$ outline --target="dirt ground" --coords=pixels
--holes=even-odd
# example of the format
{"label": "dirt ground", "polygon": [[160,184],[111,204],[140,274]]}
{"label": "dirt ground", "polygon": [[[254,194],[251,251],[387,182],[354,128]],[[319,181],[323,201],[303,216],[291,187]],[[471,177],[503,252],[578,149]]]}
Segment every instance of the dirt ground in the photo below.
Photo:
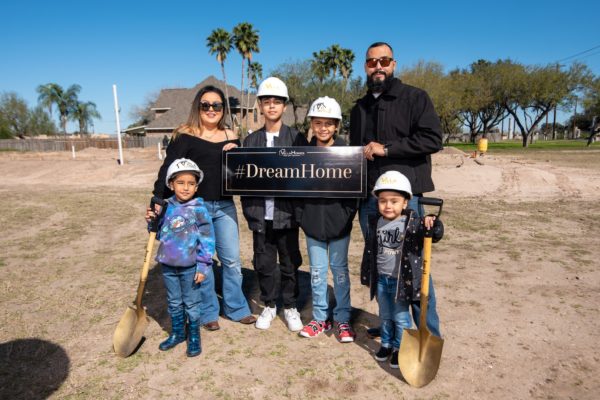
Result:
{"label": "dirt ground", "polygon": [[[363,243],[356,221],[350,253],[353,319],[358,341],[352,344],[339,344],[332,335],[306,340],[286,330],[282,316],[265,332],[221,318],[221,331],[202,333],[203,355],[190,360],[185,355],[185,344],[165,353],[156,348],[169,329],[164,290],[159,270],[152,264],[143,302],[151,319],[141,348],[130,358],[118,358],[112,351],[112,334],[121,316],[134,297],[148,236],[142,216],[160,163],[154,150],[125,150],[125,166],[116,165],[116,151],[88,149],[71,158],[71,153],[28,153],[0,152],[0,320],[0,399],[141,399],[305,399],[371,398],[420,399],[596,399],[600,390],[600,354],[596,348],[600,301],[600,154],[599,150],[532,152],[526,156],[489,154],[475,161],[457,150],[447,149],[433,157],[436,192],[431,194],[444,199],[445,238],[433,247],[432,270],[445,343],[437,379],[422,389],[411,388],[401,379],[398,371],[372,359],[379,343],[366,337],[366,327],[377,325],[377,306],[359,280],[359,266]],[[241,247],[245,290],[254,313],[260,313],[256,277],[251,265],[251,235],[240,213]],[[311,318],[311,304],[306,251],[301,271],[301,310],[304,323]]]}

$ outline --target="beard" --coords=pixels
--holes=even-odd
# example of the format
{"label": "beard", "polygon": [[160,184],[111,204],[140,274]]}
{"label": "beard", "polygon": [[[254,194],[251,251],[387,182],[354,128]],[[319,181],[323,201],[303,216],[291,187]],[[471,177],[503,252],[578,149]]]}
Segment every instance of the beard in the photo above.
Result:
{"label": "beard", "polygon": [[385,78],[381,80],[379,79],[375,79],[375,75],[379,72],[377,71],[367,77],[367,86],[370,91],[376,93],[381,93],[387,90],[391,85],[393,77],[392,75],[389,75],[384,72]]}

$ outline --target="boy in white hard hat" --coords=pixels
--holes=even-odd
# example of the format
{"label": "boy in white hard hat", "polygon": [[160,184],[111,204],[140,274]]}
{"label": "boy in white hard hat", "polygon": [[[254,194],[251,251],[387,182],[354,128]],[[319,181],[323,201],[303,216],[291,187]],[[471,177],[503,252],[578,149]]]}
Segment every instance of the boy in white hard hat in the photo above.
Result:
{"label": "boy in white hard hat", "polygon": [[[201,294],[200,287],[208,270],[212,267],[212,260],[215,250],[215,236],[211,218],[201,197],[193,197],[204,174],[193,161],[183,158],[174,161],[168,168],[165,183],[175,194],[167,200],[167,208],[160,222],[157,237],[160,243],[155,260],[160,263],[167,294],[168,310],[172,323],[172,330],[168,338],[159,344],[159,349],[163,351],[169,350],[187,339],[187,357],[193,357],[201,354],[200,327],[200,310]],[[146,215],[147,222],[156,217],[155,211],[148,207]],[[186,318],[188,323],[186,332]]]}
{"label": "boy in white hard hat", "polygon": [[410,303],[419,300],[422,275],[422,252],[425,230],[433,228],[433,242],[439,241],[443,235],[443,224],[434,216],[417,217],[413,210],[406,208],[412,196],[411,184],[405,176],[397,171],[388,171],[379,176],[372,191],[377,198],[378,214],[369,219],[369,227],[361,268],[361,283],[370,287],[371,299],[376,296],[379,306],[379,313],[381,321],[381,347],[374,357],[378,361],[383,362],[390,358],[390,368],[398,368],[398,353],[404,328],[411,328],[412,324],[409,308]]}
{"label": "boy in white hard hat", "polygon": [[[276,301],[280,294],[283,298],[284,314],[288,329],[292,331],[300,331],[303,326],[296,304],[298,294],[297,277],[297,269],[301,264],[302,260],[299,249],[298,237],[299,231],[294,216],[294,200],[282,198],[241,196],[243,213],[253,234],[253,264],[258,276],[261,298],[264,308],[255,325],[259,329],[268,329],[277,314]],[[265,125],[260,129],[247,136],[243,143],[243,147],[271,147],[304,146],[308,145],[305,137],[296,130],[284,124],[282,118],[286,108],[286,104],[289,99],[287,87],[281,80],[275,77],[269,77],[259,84],[257,95],[260,109],[265,119]]]}
{"label": "boy in white hard hat", "polygon": [[[342,343],[354,342],[355,334],[350,323],[351,310],[350,283],[348,264],[348,251],[351,235],[352,223],[357,211],[357,199],[347,198],[307,198],[302,201],[297,213],[297,218],[301,227],[305,233],[310,266],[312,297],[313,308],[312,312],[313,318],[300,332],[302,337],[313,338],[331,329],[332,325],[329,318],[328,285],[327,281],[328,269],[332,271],[335,306],[332,311],[336,339]],[[346,146],[346,142],[336,135],[342,119],[341,108],[335,99],[325,96],[315,100],[309,109],[308,116],[311,122],[312,137],[309,145],[319,147]]]}

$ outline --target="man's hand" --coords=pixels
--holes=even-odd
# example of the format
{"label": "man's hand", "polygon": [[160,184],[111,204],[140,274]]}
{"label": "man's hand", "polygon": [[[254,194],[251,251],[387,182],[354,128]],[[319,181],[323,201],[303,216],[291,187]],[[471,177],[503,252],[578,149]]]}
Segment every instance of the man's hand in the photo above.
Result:
{"label": "man's hand", "polygon": [[374,160],[374,156],[384,157],[385,155],[385,147],[383,144],[375,142],[370,142],[370,143],[365,146],[364,145],[363,151],[365,156],[369,161],[373,161]]}

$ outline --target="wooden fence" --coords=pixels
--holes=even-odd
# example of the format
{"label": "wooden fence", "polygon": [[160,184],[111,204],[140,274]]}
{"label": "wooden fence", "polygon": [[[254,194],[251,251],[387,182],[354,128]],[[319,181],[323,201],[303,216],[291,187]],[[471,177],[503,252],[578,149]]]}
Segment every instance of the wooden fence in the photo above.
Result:
{"label": "wooden fence", "polygon": [[[75,146],[75,151],[79,151],[89,147],[104,149],[118,149],[118,144],[117,139],[72,138],[74,139],[8,139],[0,140],[0,149],[10,150],[43,152],[64,151],[71,151],[73,146]],[[154,146],[163,139],[155,137],[127,137],[122,139],[122,144],[123,148],[142,148]]]}

